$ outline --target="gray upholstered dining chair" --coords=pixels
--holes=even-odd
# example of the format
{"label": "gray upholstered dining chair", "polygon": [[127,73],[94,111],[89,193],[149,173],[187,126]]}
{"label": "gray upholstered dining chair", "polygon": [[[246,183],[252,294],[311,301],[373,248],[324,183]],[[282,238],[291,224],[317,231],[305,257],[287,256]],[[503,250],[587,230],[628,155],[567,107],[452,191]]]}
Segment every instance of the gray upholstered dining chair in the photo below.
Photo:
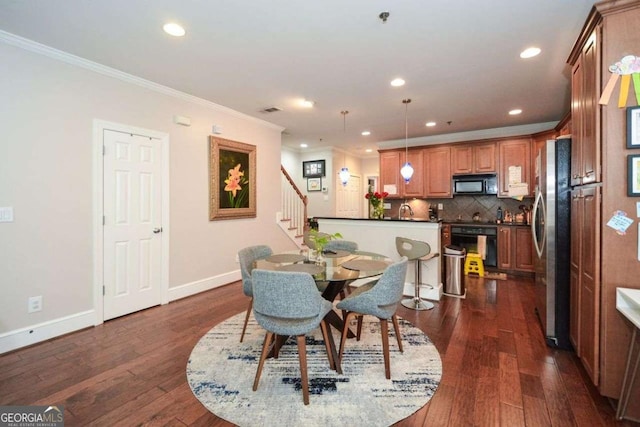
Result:
{"label": "gray upholstered dining chair", "polygon": [[343,328],[339,351],[339,358],[338,363],[342,364],[342,359],[345,343],[347,339],[349,321],[355,316],[357,320],[357,330],[356,339],[359,340],[361,335],[363,315],[373,315],[379,319],[382,339],[386,378],[390,380],[390,363],[388,333],[388,319],[392,320],[399,349],[403,351],[402,344],[396,312],[399,303],[402,297],[408,260],[403,256],[399,261],[389,266],[376,283],[366,284],[353,291],[350,296],[339,302],[336,307],[342,310],[346,310],[347,314],[344,320],[345,327]]}
{"label": "gray upholstered dining chair", "polygon": [[332,310],[332,303],[323,298],[317,288],[313,278],[309,273],[274,271],[255,269],[252,274],[254,303],[253,307],[254,315],[258,323],[267,331],[265,337],[261,355],[252,390],[257,390],[263,366],[268,354],[275,335],[296,336],[301,376],[301,382],[304,404],[309,405],[309,396],[305,335],[320,326],[323,336],[330,366],[334,367],[334,363],[328,335],[329,328],[324,319],[325,315]]}
{"label": "gray upholstered dining chair", "polygon": [[241,249],[238,253],[238,257],[240,266],[243,289],[244,294],[250,298],[250,302],[246,314],[240,340],[242,343],[245,333],[249,317],[252,310],[253,300],[253,295],[252,278],[251,274],[253,267],[253,263],[258,260],[267,258],[273,254],[272,250],[269,246],[263,245],[258,245]]}
{"label": "gray upholstered dining chair", "polygon": [[346,251],[352,253],[358,250],[358,246],[357,242],[350,241],[341,239],[333,239],[326,243],[324,247],[325,252],[329,250],[335,251],[340,250]]}

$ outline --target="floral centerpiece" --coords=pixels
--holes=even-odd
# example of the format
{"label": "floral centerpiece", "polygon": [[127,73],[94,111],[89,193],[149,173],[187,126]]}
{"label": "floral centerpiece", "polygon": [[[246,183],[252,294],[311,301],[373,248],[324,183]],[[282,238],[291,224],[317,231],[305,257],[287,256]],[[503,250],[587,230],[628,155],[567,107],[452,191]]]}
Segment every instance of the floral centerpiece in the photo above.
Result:
{"label": "floral centerpiece", "polygon": [[368,193],[365,194],[365,198],[369,201],[373,209],[371,216],[376,219],[384,219],[384,198],[388,196],[388,192],[374,192],[370,189]]}

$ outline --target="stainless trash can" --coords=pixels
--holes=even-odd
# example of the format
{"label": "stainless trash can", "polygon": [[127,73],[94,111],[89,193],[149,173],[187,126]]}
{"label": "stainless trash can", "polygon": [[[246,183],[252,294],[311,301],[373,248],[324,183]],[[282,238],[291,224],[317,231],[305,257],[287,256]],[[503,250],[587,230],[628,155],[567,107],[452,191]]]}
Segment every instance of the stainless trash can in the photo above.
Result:
{"label": "stainless trash can", "polygon": [[460,296],[464,295],[465,291],[462,271],[466,253],[465,248],[453,245],[446,245],[444,249],[445,265],[445,270],[446,272],[444,293],[452,295]]}

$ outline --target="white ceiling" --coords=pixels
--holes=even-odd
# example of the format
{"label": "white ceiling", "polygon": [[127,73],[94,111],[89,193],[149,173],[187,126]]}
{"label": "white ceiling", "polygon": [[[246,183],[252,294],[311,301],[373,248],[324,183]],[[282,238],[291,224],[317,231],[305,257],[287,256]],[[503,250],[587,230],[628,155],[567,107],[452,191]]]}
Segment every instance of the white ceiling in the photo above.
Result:
{"label": "white ceiling", "polygon": [[[273,0],[267,1],[215,0],[1,0],[0,5],[0,29],[213,102],[286,128],[282,145],[298,147],[301,142],[309,143],[309,150],[327,146],[341,147],[364,156],[364,149],[405,145],[405,110],[401,99],[412,98],[408,108],[409,136],[413,144],[446,139],[445,134],[559,121],[568,112],[570,71],[565,62],[594,0],[463,0],[443,1],[407,0]],[[161,29],[168,20],[182,24],[188,33],[182,38],[169,37]],[[543,49],[538,57],[523,61],[518,54],[532,44]],[[303,97],[317,102],[313,109],[301,109],[296,103]],[[404,87],[394,88],[388,83],[397,76],[407,80]],[[283,111],[267,114],[260,111],[269,106],[279,106]],[[383,10],[391,13],[386,24],[377,17]],[[523,114],[509,117],[508,110],[521,107]],[[341,110],[349,110],[345,130]],[[438,123],[434,128],[424,127],[430,119]],[[367,138],[359,134],[364,129],[372,132]]]}

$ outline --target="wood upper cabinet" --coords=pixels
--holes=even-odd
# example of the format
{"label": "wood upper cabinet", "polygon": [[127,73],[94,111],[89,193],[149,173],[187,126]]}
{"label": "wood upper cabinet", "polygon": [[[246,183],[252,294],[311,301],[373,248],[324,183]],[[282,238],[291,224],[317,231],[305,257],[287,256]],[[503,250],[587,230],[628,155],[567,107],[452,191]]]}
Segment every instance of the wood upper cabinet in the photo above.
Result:
{"label": "wood upper cabinet", "polygon": [[474,144],[454,145],[451,150],[451,170],[452,174],[496,173],[496,143],[484,143],[482,144]]}
{"label": "wood upper cabinet", "polygon": [[509,197],[509,166],[519,166],[521,169],[521,183],[529,183],[529,195],[532,195],[534,190],[533,187],[531,169],[531,137],[517,139],[500,141],[498,144],[499,183],[498,197]]}
{"label": "wood upper cabinet", "polygon": [[[407,197],[418,198],[425,197],[424,170],[424,158],[423,149],[412,149],[407,152],[408,158],[414,170],[414,173],[409,183],[405,183],[400,173],[400,171],[405,162],[405,150],[385,151],[380,153],[380,183],[379,190],[389,192],[388,198],[402,198]],[[395,192],[389,190],[395,188]]]}
{"label": "wood upper cabinet", "polygon": [[425,196],[431,198],[448,198],[452,197],[451,164],[451,147],[446,146],[430,148],[424,149],[425,169],[424,168],[425,184]]}
{"label": "wood upper cabinet", "polygon": [[[401,193],[403,197],[410,197],[414,198],[425,197],[425,186],[424,163],[424,149],[413,149],[407,151],[406,156],[414,171],[409,183],[405,183],[404,180],[400,174],[400,170],[397,172],[400,177],[399,179],[402,187]],[[400,169],[405,163],[405,152],[401,152],[400,159]]]}
{"label": "wood upper cabinet", "polygon": [[596,26],[589,37],[572,67],[572,92],[571,96],[572,136],[571,185],[580,185],[601,182],[601,163],[600,152],[601,140],[599,132],[600,111],[598,102],[600,94],[597,80],[601,63],[599,53],[598,42],[601,32],[601,26]]}
{"label": "wood upper cabinet", "polygon": [[[398,198],[402,197],[402,179],[399,172],[400,168],[401,155],[400,151],[386,151],[380,153],[379,157],[380,163],[380,178],[379,191],[388,191],[388,198]],[[395,188],[396,192],[389,191],[389,190]]]}
{"label": "wood upper cabinet", "polygon": [[530,272],[534,272],[534,254],[532,234],[530,227],[520,226],[498,226],[498,268],[502,270],[513,271]]}

